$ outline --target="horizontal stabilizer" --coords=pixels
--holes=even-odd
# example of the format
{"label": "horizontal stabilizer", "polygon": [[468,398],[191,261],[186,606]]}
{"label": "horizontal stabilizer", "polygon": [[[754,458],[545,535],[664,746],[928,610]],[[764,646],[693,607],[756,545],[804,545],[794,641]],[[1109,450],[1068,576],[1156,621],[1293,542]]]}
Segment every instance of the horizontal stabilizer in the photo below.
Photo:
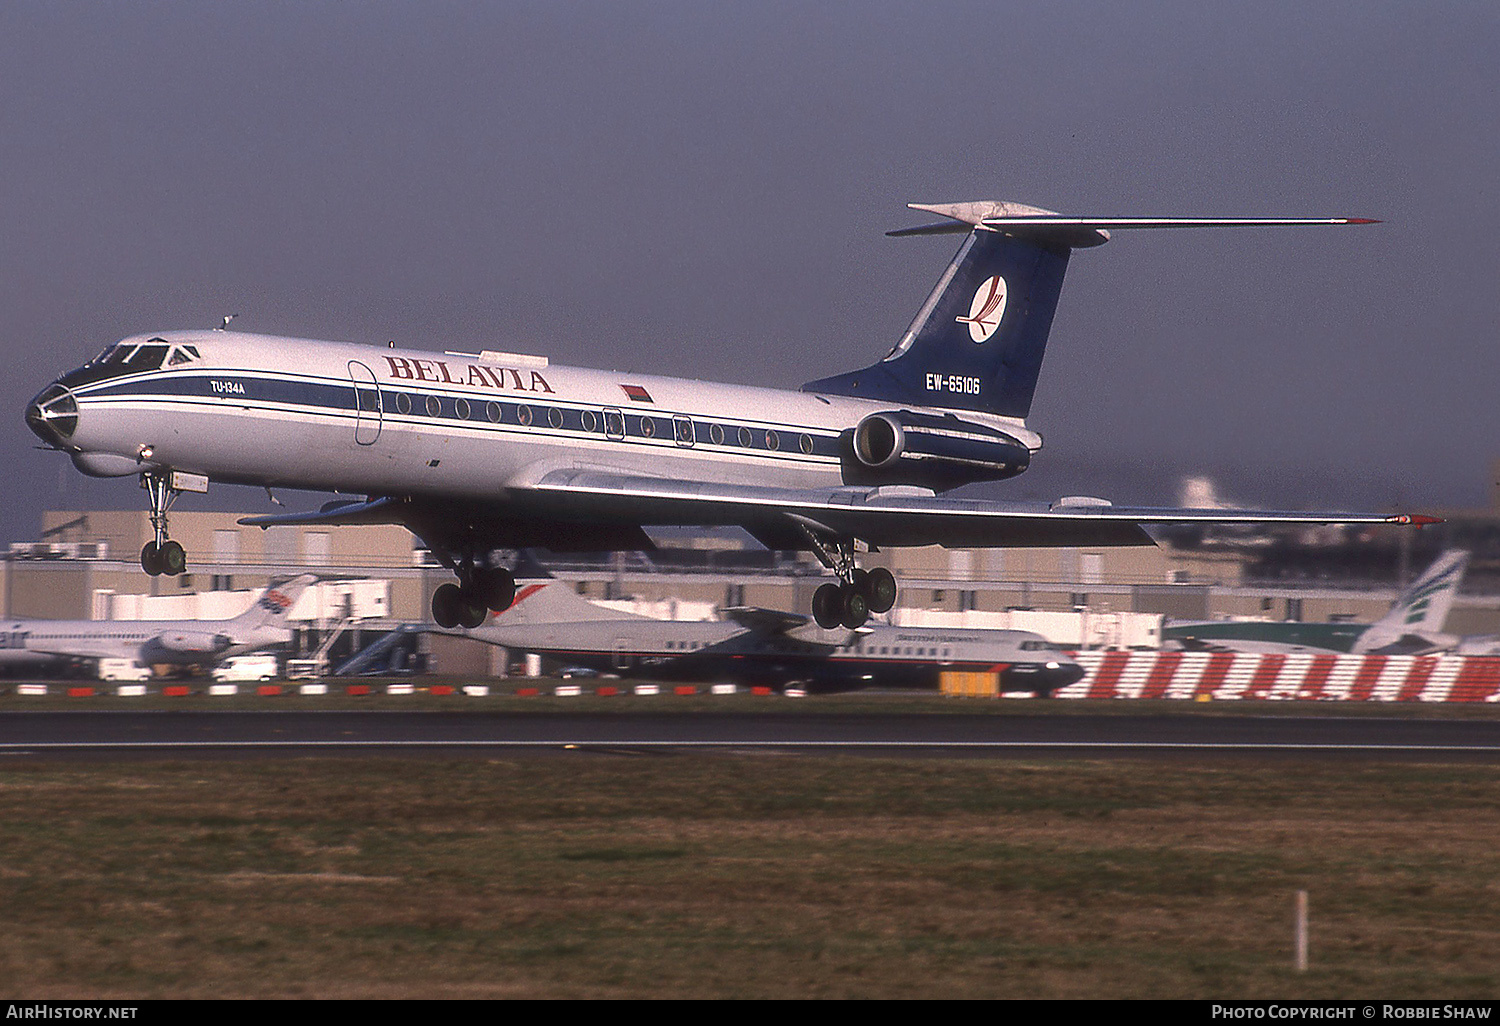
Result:
{"label": "horizontal stabilizer", "polygon": [[1326,226],[1380,223],[1368,218],[1240,217],[1100,217],[1067,215],[1018,203],[998,200],[939,204],[908,203],[908,208],[941,215],[950,221],[887,232],[894,237],[956,233],[977,229],[996,231],[1070,248],[1086,248],[1103,244],[1109,239],[1109,231],[1119,229]]}

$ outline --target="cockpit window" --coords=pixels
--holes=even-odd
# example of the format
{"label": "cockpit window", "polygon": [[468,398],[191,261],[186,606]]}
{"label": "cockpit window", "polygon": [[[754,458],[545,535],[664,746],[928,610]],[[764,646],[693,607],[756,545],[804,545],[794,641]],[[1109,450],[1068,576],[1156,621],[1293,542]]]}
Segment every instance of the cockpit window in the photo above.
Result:
{"label": "cockpit window", "polygon": [[126,358],[125,365],[133,371],[141,371],[155,369],[161,367],[167,355],[168,346],[164,344],[146,344],[137,347],[135,351]]}
{"label": "cockpit window", "polygon": [[173,366],[199,357],[197,347],[188,345],[174,345],[162,338],[151,338],[142,343],[130,341],[119,342],[109,347],[88,363],[63,376],[59,381],[71,389],[115,378],[159,369],[170,360]]}
{"label": "cockpit window", "polygon": [[134,372],[159,368],[165,360],[169,346],[162,340],[154,340],[140,345],[123,343],[117,344],[104,351],[93,363],[100,365],[120,367],[128,372]]}

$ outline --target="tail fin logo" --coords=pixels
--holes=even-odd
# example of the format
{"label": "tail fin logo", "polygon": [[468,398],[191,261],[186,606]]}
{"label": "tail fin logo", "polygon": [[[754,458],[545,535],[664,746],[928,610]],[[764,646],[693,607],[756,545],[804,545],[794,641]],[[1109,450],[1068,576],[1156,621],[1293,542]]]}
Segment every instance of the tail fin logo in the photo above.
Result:
{"label": "tail fin logo", "polygon": [[259,606],[274,615],[284,614],[293,602],[282,593],[274,589],[268,589],[258,603]]}
{"label": "tail fin logo", "polygon": [[977,344],[987,341],[997,331],[1004,313],[1007,297],[1007,287],[1004,278],[998,275],[987,278],[976,290],[972,300],[969,315],[956,317],[954,321],[967,325],[972,341]]}

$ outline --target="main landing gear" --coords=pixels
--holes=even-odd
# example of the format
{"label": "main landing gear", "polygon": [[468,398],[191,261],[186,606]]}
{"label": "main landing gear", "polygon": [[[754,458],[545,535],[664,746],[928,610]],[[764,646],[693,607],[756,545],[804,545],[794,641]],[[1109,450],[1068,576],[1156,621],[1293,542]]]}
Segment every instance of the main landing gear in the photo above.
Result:
{"label": "main landing gear", "polygon": [[819,587],[813,597],[812,609],[814,620],[824,629],[843,627],[852,630],[864,625],[872,613],[878,614],[886,612],[894,606],[897,595],[897,585],[891,572],[883,567],[865,571],[854,564],[852,541],[844,538],[828,539],[809,531],[807,535],[813,545],[813,550],[823,564],[839,576],[841,584],[828,583]]}
{"label": "main landing gear", "polygon": [[181,545],[167,538],[167,516],[169,508],[181,493],[170,486],[168,473],[147,470],[141,474],[141,486],[148,491],[150,506],[150,521],[155,537],[142,548],[140,558],[142,569],[152,576],[162,575],[177,576],[186,570],[186,555]]}
{"label": "main landing gear", "polygon": [[819,587],[813,596],[813,616],[819,626],[828,629],[842,626],[848,629],[855,629],[863,625],[872,613],[884,613],[894,605],[898,587],[890,571],[884,568],[875,568],[869,571],[856,568],[852,571],[851,579],[839,584],[827,583]]}
{"label": "main landing gear", "polygon": [[454,566],[459,578],[459,583],[445,583],[437,588],[432,597],[431,608],[433,619],[439,626],[450,629],[455,627],[474,628],[481,625],[491,611],[498,612],[505,610],[513,603],[517,591],[514,576],[505,568],[475,566],[471,560]]}

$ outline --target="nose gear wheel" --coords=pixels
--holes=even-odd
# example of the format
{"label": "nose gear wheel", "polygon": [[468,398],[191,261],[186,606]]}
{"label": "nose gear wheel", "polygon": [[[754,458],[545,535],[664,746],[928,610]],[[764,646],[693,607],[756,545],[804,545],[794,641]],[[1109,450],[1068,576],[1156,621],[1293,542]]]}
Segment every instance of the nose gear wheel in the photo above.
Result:
{"label": "nose gear wheel", "polygon": [[162,575],[175,576],[181,574],[186,569],[186,559],[185,552],[180,544],[174,541],[169,540],[159,546],[155,541],[147,542],[141,553],[141,567],[152,576]]}
{"label": "nose gear wheel", "polygon": [[181,492],[170,485],[170,473],[161,471],[144,471],[141,475],[142,487],[147,491],[150,507],[149,519],[154,533],[154,539],[146,543],[141,552],[140,561],[143,570],[153,576],[163,575],[176,576],[184,572],[187,565],[185,551],[180,544],[168,538],[168,511]]}

